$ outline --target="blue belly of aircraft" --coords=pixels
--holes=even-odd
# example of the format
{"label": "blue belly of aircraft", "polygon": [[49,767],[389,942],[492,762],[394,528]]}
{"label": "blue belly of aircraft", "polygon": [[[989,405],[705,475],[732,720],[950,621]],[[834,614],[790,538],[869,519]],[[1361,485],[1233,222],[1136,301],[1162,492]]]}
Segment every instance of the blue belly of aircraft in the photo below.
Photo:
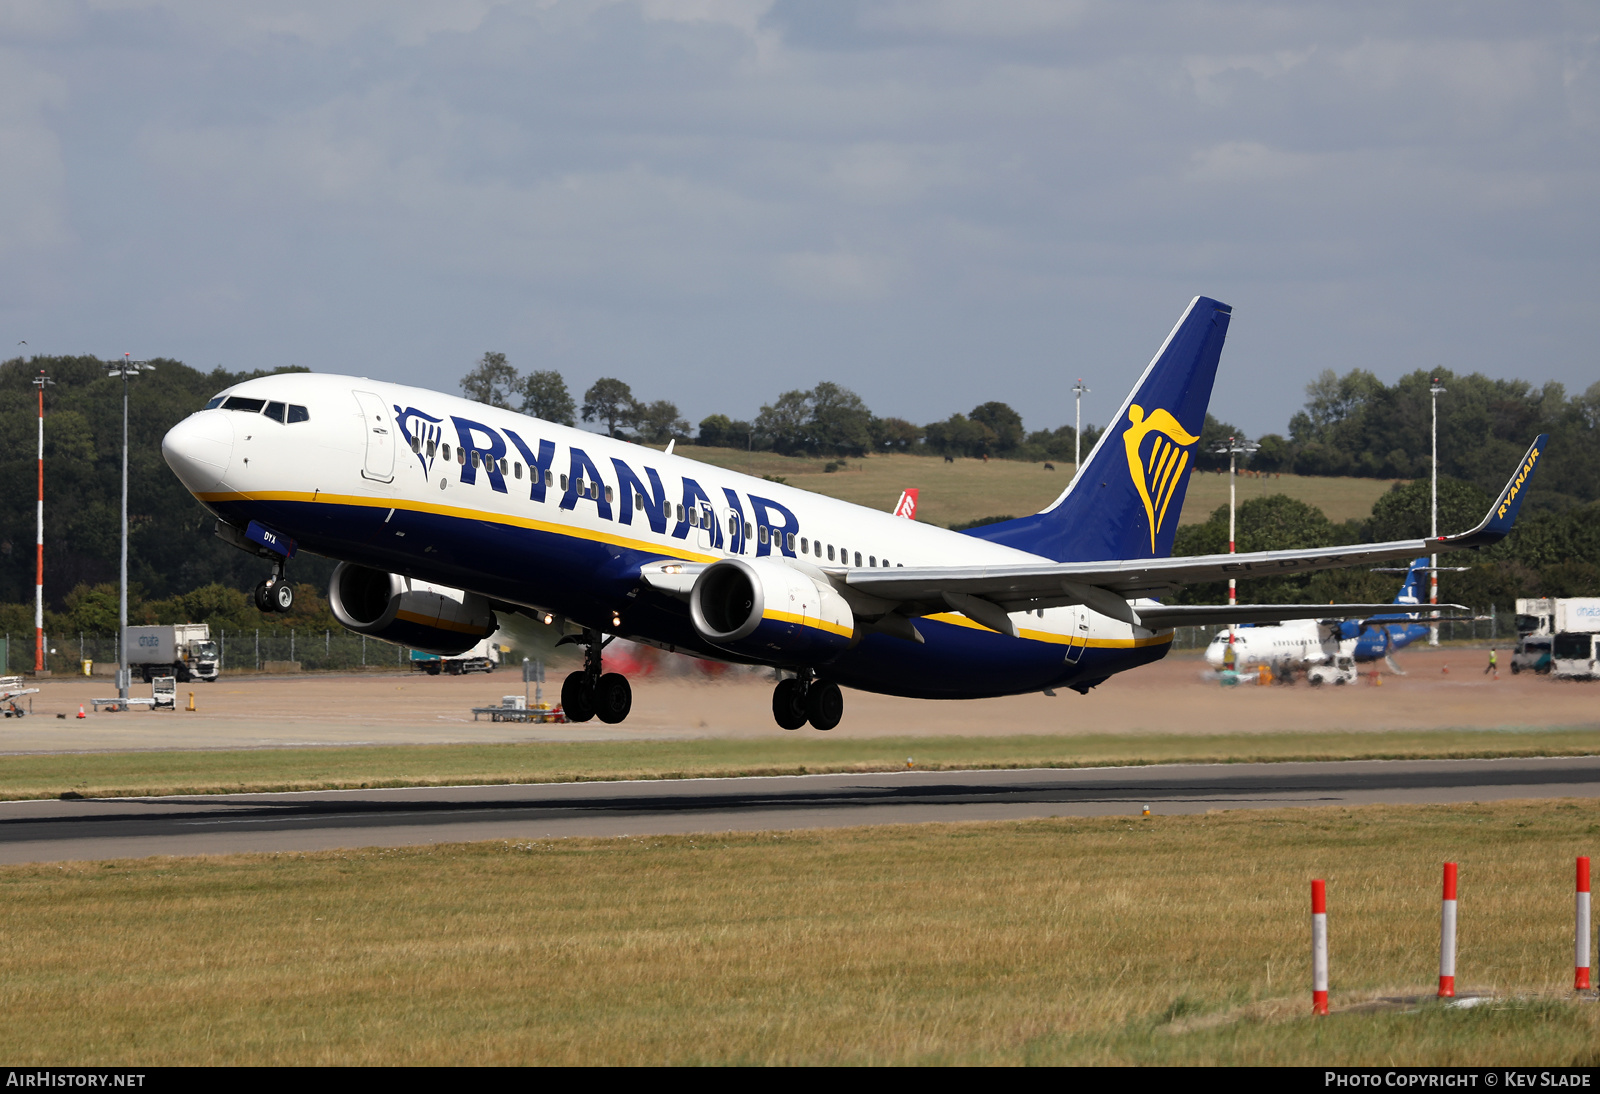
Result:
{"label": "blue belly of aircraft", "polygon": [[[253,500],[211,503],[218,515],[242,527],[253,519],[290,535],[310,552],[482,594],[488,598],[549,610],[583,626],[610,631],[613,610],[621,615],[621,634],[701,657],[748,663],[758,663],[706,644],[694,630],[683,602],[653,591],[639,579],[640,565],[674,556],[666,552],[647,552],[573,535],[429,512],[301,501]],[[857,689],[918,698],[983,698],[1061,688],[1093,686],[1116,673],[1161,659],[1170,647],[1169,634],[1143,646],[1088,646],[1075,664],[1067,663],[1065,645],[1008,637],[989,630],[924,618],[916,623],[924,644],[872,632],[819,670],[827,679]]]}

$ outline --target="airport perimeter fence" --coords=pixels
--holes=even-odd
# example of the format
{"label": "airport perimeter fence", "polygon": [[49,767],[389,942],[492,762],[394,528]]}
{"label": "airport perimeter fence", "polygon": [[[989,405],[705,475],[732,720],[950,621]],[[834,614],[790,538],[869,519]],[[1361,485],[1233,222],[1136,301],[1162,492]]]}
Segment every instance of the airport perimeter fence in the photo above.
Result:
{"label": "airport perimeter fence", "polygon": [[[298,671],[322,671],[401,670],[409,667],[411,649],[344,631],[265,628],[258,630],[226,630],[215,636],[219,640],[220,671],[297,671],[288,667],[298,662]],[[75,634],[46,634],[47,666],[54,675],[80,675],[86,660],[96,675],[109,674],[117,662],[116,636]],[[33,667],[33,635],[15,636],[5,635],[6,674],[28,673]]]}
{"label": "airport perimeter fence", "polygon": [[[253,630],[226,630],[219,635],[221,671],[282,671],[298,661],[298,671],[370,671],[407,669],[412,650],[346,631],[266,628]],[[83,662],[90,661],[100,674],[117,662],[117,642],[114,636],[75,634],[46,636],[48,669],[55,675],[82,673]],[[1479,618],[1466,622],[1441,622],[1440,639],[1445,642],[1515,641],[1515,612],[1492,607]],[[4,635],[5,674],[29,673],[33,667],[33,635]],[[1174,632],[1173,650],[1203,650],[1225,626],[1179,626]]]}

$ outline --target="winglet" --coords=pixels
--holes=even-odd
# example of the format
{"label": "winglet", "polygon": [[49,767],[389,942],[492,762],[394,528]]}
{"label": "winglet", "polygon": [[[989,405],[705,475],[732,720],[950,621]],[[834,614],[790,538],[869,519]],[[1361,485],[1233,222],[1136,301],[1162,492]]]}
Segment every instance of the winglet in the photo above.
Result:
{"label": "winglet", "polygon": [[1441,537],[1436,542],[1439,546],[1449,548],[1479,547],[1493,544],[1504,538],[1511,530],[1523,500],[1530,479],[1543,454],[1543,450],[1548,441],[1548,433],[1537,436],[1517,469],[1481,523],[1467,532]]}

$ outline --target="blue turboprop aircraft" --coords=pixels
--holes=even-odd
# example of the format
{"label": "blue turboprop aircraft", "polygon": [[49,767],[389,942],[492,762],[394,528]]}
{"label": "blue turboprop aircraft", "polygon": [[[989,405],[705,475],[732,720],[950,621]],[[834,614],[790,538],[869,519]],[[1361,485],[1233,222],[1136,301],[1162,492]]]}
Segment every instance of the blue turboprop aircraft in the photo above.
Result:
{"label": "blue turboprop aircraft", "polygon": [[975,698],[1068,688],[1081,692],[1166,654],[1176,625],[1369,615],[1391,605],[1164,605],[1155,600],[1191,583],[1378,563],[1497,542],[1510,529],[1544,444],[1537,439],[1489,513],[1470,531],[1432,539],[1307,550],[1171,558],[1172,545],[1232,310],[1214,299],[1193,299],[1064,493],[1040,513],[960,533],[439,392],[346,375],[281,374],[250,379],[221,392],[163,438],[163,456],[182,482],[217,518],[218,536],[271,562],[272,572],[255,590],[261,611],[286,611],[294,598],[287,567],[299,548],[339,560],[329,591],[330,609],[353,632],[454,656],[517,616],[553,627],[586,650],[583,668],[566,677],[561,696],[569,719],[621,722],[633,704],[628,679],[603,669],[602,648],[616,635],[675,652],[778,669],[772,712],[780,727],[832,729],[844,713],[841,687],[927,698]]}

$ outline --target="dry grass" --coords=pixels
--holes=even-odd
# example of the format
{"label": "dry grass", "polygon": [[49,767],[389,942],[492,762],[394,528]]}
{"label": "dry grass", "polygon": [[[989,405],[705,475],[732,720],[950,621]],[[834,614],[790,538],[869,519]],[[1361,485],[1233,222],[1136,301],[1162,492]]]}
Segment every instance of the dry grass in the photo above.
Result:
{"label": "dry grass", "polygon": [[[780,476],[793,486],[885,511],[892,509],[902,489],[915,486],[920,490],[918,519],[944,526],[995,515],[1021,516],[1038,511],[1055,499],[1071,479],[1072,465],[1057,462],[1054,473],[1043,470],[1042,464],[1003,460],[961,459],[949,464],[936,457],[884,455],[849,461],[846,469],[825,474],[826,461],[686,445],[678,454],[750,474]],[[1238,479],[1238,501],[1281,492],[1318,506],[1334,522],[1367,517],[1375,500],[1393,485],[1389,480],[1284,476],[1278,478]],[[1192,476],[1181,522],[1204,522],[1228,497],[1228,476],[1202,473]]]}
{"label": "dry grass", "polygon": [[[1572,857],[1600,845],[1595,803],[1570,801],[1454,807],[1393,807],[877,828],[780,834],[459,845],[422,849],[0,868],[8,928],[0,938],[1,1057],[18,1064],[1023,1063],[1567,1064],[1599,1062],[1600,1006],[1569,1002]],[[1307,881],[1328,878],[1335,1007],[1383,993],[1426,991],[1436,972],[1439,861],[1461,862],[1460,983],[1526,999],[1495,1008],[1308,1016]]]}
{"label": "dry grass", "polygon": [[1130,734],[841,738],[813,734],[747,739],[380,746],[11,755],[0,769],[0,799],[55,798],[65,793],[94,797],[364,788],[884,771],[904,768],[909,757],[923,770],[1109,766],[1188,762],[1232,762],[1586,755],[1596,751],[1593,727],[1516,729],[1152,735]]}

